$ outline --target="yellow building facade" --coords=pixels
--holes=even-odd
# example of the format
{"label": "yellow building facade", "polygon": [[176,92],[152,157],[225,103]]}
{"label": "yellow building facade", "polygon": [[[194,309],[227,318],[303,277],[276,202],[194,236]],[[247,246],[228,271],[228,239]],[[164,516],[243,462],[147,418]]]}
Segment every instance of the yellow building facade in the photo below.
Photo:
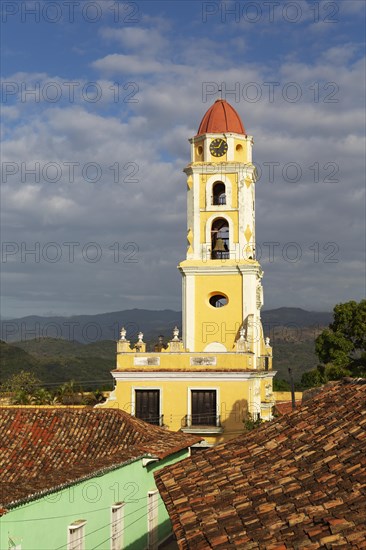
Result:
{"label": "yellow building facade", "polygon": [[195,433],[204,436],[204,445],[210,445],[236,436],[245,429],[245,419],[271,419],[274,402],[272,390],[272,350],[268,338],[264,338],[260,315],[263,300],[262,279],[263,273],[255,255],[255,190],[256,172],[252,160],[253,137],[247,134],[238,113],[224,100],[217,100],[204,115],[196,135],[191,140],[191,160],[184,170],[187,177],[187,257],[177,266],[182,276],[182,339],[176,326],[171,341],[165,346],[159,341],[151,352],[147,350],[141,332],[138,342],[132,344],[126,338],[126,332],[123,328],[117,346],[117,366],[112,373],[115,380],[115,389],[103,406],[122,408],[130,413],[153,423],[165,426],[169,429]]}

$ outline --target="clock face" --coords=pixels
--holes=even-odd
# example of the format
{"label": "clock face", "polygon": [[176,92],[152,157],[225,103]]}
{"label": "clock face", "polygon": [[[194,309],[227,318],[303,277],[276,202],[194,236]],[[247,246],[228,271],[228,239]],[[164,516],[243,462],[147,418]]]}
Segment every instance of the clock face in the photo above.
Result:
{"label": "clock face", "polygon": [[210,147],[210,151],[212,155],[216,157],[220,157],[224,155],[227,152],[228,148],[227,142],[224,139],[220,138],[216,138],[211,142]]}

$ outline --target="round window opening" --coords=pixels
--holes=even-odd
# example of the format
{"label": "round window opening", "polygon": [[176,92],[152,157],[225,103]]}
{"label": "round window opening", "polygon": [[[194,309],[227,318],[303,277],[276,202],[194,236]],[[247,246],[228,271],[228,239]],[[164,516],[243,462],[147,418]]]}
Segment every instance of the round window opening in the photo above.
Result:
{"label": "round window opening", "polygon": [[203,150],[202,146],[198,146],[198,154],[201,156],[203,152]]}
{"label": "round window opening", "polygon": [[221,294],[216,294],[212,296],[211,296],[209,300],[210,305],[216,308],[224,307],[228,302],[228,298],[225,296]]}
{"label": "round window opening", "polygon": [[241,152],[243,149],[242,145],[240,144],[239,143],[236,147],[236,151]]}

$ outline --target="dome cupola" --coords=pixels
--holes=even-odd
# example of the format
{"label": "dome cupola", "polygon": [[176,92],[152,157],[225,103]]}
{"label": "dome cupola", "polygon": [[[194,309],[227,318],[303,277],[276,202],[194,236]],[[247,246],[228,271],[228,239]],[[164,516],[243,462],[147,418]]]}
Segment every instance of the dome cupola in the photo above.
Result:
{"label": "dome cupola", "polygon": [[208,133],[219,133],[217,134],[229,133],[246,134],[245,129],[240,117],[236,111],[226,100],[218,99],[206,112],[200,124],[197,134],[197,136]]}

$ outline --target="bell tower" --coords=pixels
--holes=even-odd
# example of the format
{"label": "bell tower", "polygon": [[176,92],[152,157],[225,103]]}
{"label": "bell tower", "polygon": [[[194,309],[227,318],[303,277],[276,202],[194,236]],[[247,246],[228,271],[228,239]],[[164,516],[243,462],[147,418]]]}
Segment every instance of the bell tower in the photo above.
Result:
{"label": "bell tower", "polygon": [[221,99],[214,103],[203,118],[196,135],[191,138],[191,159],[185,170],[187,177],[187,256],[178,266],[182,276],[183,318],[183,339],[179,335],[179,329],[175,326],[172,339],[167,341],[161,336],[152,350],[146,345],[141,331],[135,344],[127,339],[126,329],[122,328],[117,347],[117,367],[112,373],[117,385],[103,407],[121,407],[142,420],[174,430],[205,437],[197,446],[211,446],[244,432],[243,419],[271,420],[274,401],[271,383],[276,372],[272,370],[272,349],[269,338],[264,339],[260,316],[262,304],[262,271],[255,254],[255,190],[256,172],[252,160],[253,138],[247,134],[240,117],[230,104]]}
{"label": "bell tower", "polygon": [[191,161],[184,170],[187,176],[187,258],[178,265],[182,275],[183,315],[183,337],[184,347],[191,352],[231,352],[238,349],[238,342],[244,338],[250,351],[254,354],[254,359],[260,356],[264,344],[260,313],[263,302],[263,295],[261,281],[263,273],[255,255],[255,190],[256,172],[252,160],[253,137],[247,134],[239,115],[231,105],[223,99],[218,99],[208,110],[202,120],[196,135],[189,140],[191,144]]}

